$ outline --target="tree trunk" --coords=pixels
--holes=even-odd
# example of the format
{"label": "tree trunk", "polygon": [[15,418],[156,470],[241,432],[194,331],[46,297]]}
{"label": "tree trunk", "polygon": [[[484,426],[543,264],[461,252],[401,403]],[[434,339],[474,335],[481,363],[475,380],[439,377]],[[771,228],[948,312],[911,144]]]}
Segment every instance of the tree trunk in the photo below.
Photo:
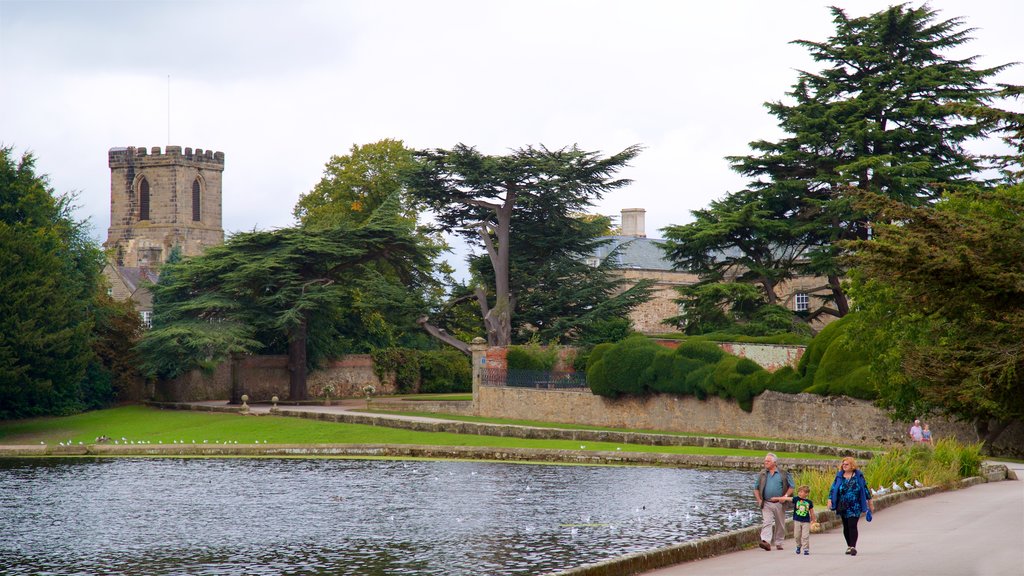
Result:
{"label": "tree trunk", "polygon": [[229,402],[232,405],[238,405],[242,403],[241,396],[246,393],[240,380],[239,365],[241,361],[242,355],[238,354],[232,354],[229,359],[231,387],[231,396]]}
{"label": "tree trunk", "polygon": [[975,421],[975,429],[982,443],[986,453],[991,453],[992,446],[995,441],[1009,425],[1010,421],[993,421],[986,418],[982,418]]}
{"label": "tree trunk", "polygon": [[290,386],[289,399],[295,401],[307,399],[307,389],[306,385],[307,375],[307,322],[305,318],[298,325],[292,328],[289,333],[288,348],[288,359],[289,381]]}
{"label": "tree trunk", "polygon": [[835,305],[838,312],[838,317],[843,317],[849,313],[849,303],[846,295],[841,286],[841,281],[838,276],[830,274],[828,277],[829,285],[832,291]]}

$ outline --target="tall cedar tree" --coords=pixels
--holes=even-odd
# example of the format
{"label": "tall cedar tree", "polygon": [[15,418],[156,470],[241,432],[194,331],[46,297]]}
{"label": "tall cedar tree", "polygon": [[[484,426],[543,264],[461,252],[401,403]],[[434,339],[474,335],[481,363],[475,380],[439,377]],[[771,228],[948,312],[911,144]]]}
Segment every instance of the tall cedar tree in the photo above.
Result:
{"label": "tall cedar tree", "polygon": [[[850,306],[839,280],[845,273],[836,241],[868,238],[868,215],[856,209],[842,192],[851,187],[876,192],[913,206],[931,203],[945,190],[955,190],[980,180],[986,165],[1013,162],[1012,157],[982,157],[967,151],[966,144],[998,134],[1020,134],[1021,115],[994,108],[993,103],[1019,93],[1019,86],[988,86],[987,81],[1010,65],[975,69],[975,57],[951,60],[941,53],[968,43],[972,29],[964,29],[962,18],[939,20],[935,10],[903,4],[860,18],[849,18],[841,8],[831,8],[836,31],[826,42],[798,41],[824,69],[820,73],[802,72],[789,95],[794,103],[770,102],[765,105],[788,136],[776,142],[761,140],[750,143],[755,155],[729,157],[735,171],[753,178],[747,190],[733,194],[727,203],[754,203],[765,225],[763,235],[787,251],[809,244],[801,259],[775,261],[776,271],[761,276],[783,278],[798,274],[818,275],[826,279],[818,292],[827,305],[811,314],[846,315]],[[705,247],[708,254],[734,246],[745,249],[726,234],[721,245]],[[684,239],[695,234],[670,230],[666,236]],[[789,224],[794,230],[780,235],[779,229]]]}
{"label": "tall cedar tree", "polygon": [[398,200],[392,197],[359,226],[344,221],[335,227],[319,230],[293,228],[233,235],[223,246],[211,248],[203,255],[165,266],[154,292],[154,326],[139,344],[146,373],[168,379],[194,367],[219,363],[238,353],[287,352],[290,377],[290,399],[299,400],[307,398],[306,377],[309,365],[338,353],[346,338],[361,329],[357,337],[369,339],[385,329],[383,303],[397,310],[408,305],[408,297],[425,280],[418,275],[432,255],[397,217]]}
{"label": "tall cedar tree", "polygon": [[[552,151],[543,146],[517,149],[504,156],[490,156],[479,153],[475,148],[460,144],[449,150],[438,149],[418,152],[419,166],[410,175],[410,192],[433,210],[440,229],[462,235],[485,249],[493,274],[493,285],[475,285],[474,292],[490,346],[500,346],[512,344],[514,312],[526,291],[515,292],[511,275],[513,259],[526,243],[526,235],[537,241],[563,238],[577,226],[570,215],[582,212],[606,192],[627,185],[629,180],[612,177],[640,152],[640,146],[633,146],[606,158],[595,152],[583,151],[574,146]],[[425,329],[441,340],[465,352],[467,345],[444,332],[424,317],[421,321]],[[543,265],[546,257],[559,251],[570,253],[579,245],[565,249],[557,245],[546,244],[554,253],[541,248],[527,264],[536,268]],[[554,238],[542,238],[542,234],[530,234],[529,230],[559,231]],[[575,289],[580,286],[552,288],[549,297],[559,290]]]}
{"label": "tall cedar tree", "polygon": [[[652,281],[644,280],[634,283],[623,278],[617,272],[617,252],[612,253],[595,267],[587,263],[588,258],[610,240],[607,235],[611,227],[611,220],[608,216],[576,215],[565,218],[543,218],[523,207],[513,214],[510,265],[510,285],[517,301],[516,312],[512,319],[512,343],[523,343],[536,338],[543,342],[567,343],[599,340],[611,323],[628,322],[628,312],[650,297]],[[489,286],[494,286],[494,271],[487,256],[475,256],[470,264],[475,278]]]}
{"label": "tall cedar tree", "polygon": [[2,147],[0,151],[0,419],[71,413],[89,407],[87,368],[97,360],[91,347],[93,323],[92,308],[99,289],[103,258],[101,252],[90,239],[85,224],[72,219],[72,197],[55,195],[44,176],[35,174],[34,158],[29,153],[16,160],[11,147]]}
{"label": "tall cedar tree", "polygon": [[873,382],[878,391],[880,402],[906,421],[935,410],[975,424],[981,439],[990,444],[1011,422],[1024,420],[1024,268],[1024,185],[987,191],[976,190],[953,193],[932,207],[913,207],[882,196],[864,193],[857,197],[861,207],[897,224],[877,224],[873,240],[849,243],[856,272],[852,291],[859,311],[850,317],[863,344],[871,349]]}

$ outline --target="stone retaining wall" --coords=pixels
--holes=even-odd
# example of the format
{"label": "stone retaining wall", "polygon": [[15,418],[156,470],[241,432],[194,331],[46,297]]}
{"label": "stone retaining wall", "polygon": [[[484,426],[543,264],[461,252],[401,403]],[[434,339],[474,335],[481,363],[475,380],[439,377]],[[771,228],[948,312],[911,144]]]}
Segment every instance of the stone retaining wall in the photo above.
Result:
{"label": "stone retaining wall", "polygon": [[[755,398],[751,413],[744,412],[735,401],[712,397],[702,401],[695,398],[666,395],[609,399],[584,391],[568,391],[481,386],[476,399],[477,415],[487,417],[543,421],[617,428],[648,429],[725,436],[766,437],[837,444],[874,446],[904,444],[906,432],[904,424],[892,422],[885,413],[869,402],[845,397],[826,397],[810,394],[789,394],[767,391]],[[969,443],[977,440],[967,425],[933,419],[931,426],[936,438],[953,436]]]}

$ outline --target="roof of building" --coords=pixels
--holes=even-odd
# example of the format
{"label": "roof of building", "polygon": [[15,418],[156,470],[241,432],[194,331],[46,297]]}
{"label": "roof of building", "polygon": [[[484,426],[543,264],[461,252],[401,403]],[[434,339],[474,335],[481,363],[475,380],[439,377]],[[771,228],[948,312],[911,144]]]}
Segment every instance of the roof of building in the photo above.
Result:
{"label": "roof of building", "polygon": [[613,262],[617,268],[670,271],[674,269],[672,263],[666,259],[662,244],[663,240],[631,236],[609,236],[609,242],[598,248],[594,256],[602,260],[606,259],[612,252],[618,249]]}
{"label": "roof of building", "polygon": [[116,270],[123,280],[130,291],[134,292],[141,286],[147,283],[155,285],[158,281],[159,277],[154,269],[146,267],[135,267],[115,266]]}

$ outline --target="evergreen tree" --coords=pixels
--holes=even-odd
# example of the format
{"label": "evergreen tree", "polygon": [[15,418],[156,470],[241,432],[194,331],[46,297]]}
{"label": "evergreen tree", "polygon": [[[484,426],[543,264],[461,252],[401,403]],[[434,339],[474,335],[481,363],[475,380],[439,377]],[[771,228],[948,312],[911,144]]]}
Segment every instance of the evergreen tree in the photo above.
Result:
{"label": "evergreen tree", "polygon": [[[616,251],[594,267],[587,263],[588,258],[611,240],[603,236],[610,230],[611,220],[608,216],[571,215],[567,218],[540,218],[523,209],[514,213],[512,224],[510,268],[510,286],[516,302],[516,312],[512,319],[512,343],[525,343],[532,340],[565,344],[598,339],[612,321],[627,320],[629,312],[650,297],[652,281],[644,280],[635,283],[622,278],[616,267]],[[487,256],[474,256],[470,267],[476,280],[488,286],[494,286],[494,271]]]}
{"label": "evergreen tree", "polygon": [[[640,152],[640,147],[634,146],[606,158],[595,152],[582,151],[575,146],[558,150],[529,147],[516,150],[505,156],[487,156],[462,143],[451,150],[438,149],[418,153],[420,164],[410,177],[410,192],[434,210],[440,230],[460,234],[485,249],[490,269],[477,280],[485,280],[473,287],[473,294],[483,320],[489,345],[509,345],[513,340],[515,315],[524,311],[520,299],[535,294],[553,298],[560,292],[574,299],[584,286],[576,282],[555,286],[559,279],[568,279],[569,259],[585,253],[583,246],[594,240],[588,239],[582,222],[572,216],[583,211],[606,192],[627,185],[628,180],[612,177]],[[439,339],[463,351],[469,347],[424,318],[423,326]],[[569,334],[574,329],[570,321],[550,330],[550,334]],[[576,317],[595,301],[591,296],[578,308]],[[541,324],[556,320],[534,316],[533,320]],[[540,283],[545,265],[549,270],[544,285]],[[524,276],[534,271],[533,286]]]}
{"label": "evergreen tree", "polygon": [[[823,276],[822,297],[828,307],[816,312],[844,316],[850,305],[839,281],[846,273],[836,241],[868,238],[870,215],[856,209],[845,193],[852,188],[872,191],[914,206],[934,202],[942,192],[976,184],[987,185],[985,167],[1004,167],[1020,160],[1012,154],[981,156],[968,151],[968,144],[1000,134],[1011,139],[1020,134],[1023,116],[996,108],[997,103],[1020,92],[1019,86],[990,86],[990,79],[1009,65],[977,69],[974,57],[953,60],[942,54],[971,40],[961,18],[942,20],[927,5],[917,8],[902,4],[861,18],[849,18],[842,9],[832,8],[835,33],[825,42],[797,40],[823,68],[820,72],[800,72],[787,102],[770,102],[765,105],[787,135],[778,141],[759,140],[751,143],[754,155],[729,157],[736,171],[752,178],[748,191],[730,195],[723,205],[752,205],[768,228],[761,231],[765,240],[778,240],[778,227],[789,223],[794,231],[782,235],[780,248],[800,247],[807,233],[812,234],[800,259],[774,261],[775,271],[757,271],[761,276],[783,278],[797,273]],[[720,246],[707,246],[707,254],[724,251],[735,240],[726,234]],[[718,226],[719,218],[699,228]],[[696,235],[679,233],[680,240]],[[796,244],[787,243],[787,238],[800,239]]]}
{"label": "evergreen tree", "polygon": [[[433,255],[398,219],[396,199],[381,204],[371,217],[357,225],[349,221],[321,230],[298,228],[236,234],[221,246],[210,248],[205,254],[164,267],[160,281],[154,288],[154,327],[145,336],[139,346],[145,373],[169,379],[197,366],[214,365],[237,353],[287,353],[290,376],[290,399],[306,399],[306,371],[320,360],[345,352],[345,347],[375,339],[378,347],[388,346],[389,326],[383,317],[403,312],[411,317],[420,312],[419,301],[410,298],[426,280],[418,274]],[[379,304],[387,302],[388,310],[381,310]]]}
{"label": "evergreen tree", "polygon": [[[407,229],[428,252],[436,254],[447,248],[441,236],[418,224],[419,206],[406,189],[404,177],[415,165],[414,153],[399,140],[385,139],[369,144],[352,146],[349,155],[333,156],[325,166],[323,179],[311,191],[300,198],[294,209],[294,214],[304,228],[314,230],[336,227],[342,224],[362,225],[383,203],[397,201],[399,207],[393,213],[396,225]],[[439,306],[446,297],[443,283],[451,271],[447,264],[428,259],[417,273],[418,278],[429,279],[437,271],[443,278],[421,283],[418,293],[389,294],[386,287],[404,284],[398,274],[381,261],[377,272],[392,279],[371,291],[362,291],[352,296],[364,313],[357,315],[346,314],[339,317],[335,330],[347,349],[365,347],[365,351],[395,345],[422,347],[430,341],[415,322],[425,309]],[[377,328],[368,332],[366,327],[373,323]]]}
{"label": "evergreen tree", "polygon": [[990,191],[976,190],[953,193],[931,207],[915,207],[875,194],[858,195],[861,206],[896,224],[877,224],[873,240],[849,243],[856,271],[853,291],[859,312],[850,316],[856,323],[851,332],[870,350],[872,378],[882,404],[905,421],[933,411],[973,422],[985,443],[991,443],[1011,422],[1024,420],[1024,271],[1021,267],[1024,256],[1024,185]]}
{"label": "evergreen tree", "polygon": [[89,238],[84,224],[72,218],[72,196],[56,196],[44,177],[35,174],[34,159],[29,153],[16,160],[12,148],[0,148],[0,419],[76,412],[89,405],[86,369],[95,358],[92,347],[92,307],[97,293],[102,265],[102,253]]}

